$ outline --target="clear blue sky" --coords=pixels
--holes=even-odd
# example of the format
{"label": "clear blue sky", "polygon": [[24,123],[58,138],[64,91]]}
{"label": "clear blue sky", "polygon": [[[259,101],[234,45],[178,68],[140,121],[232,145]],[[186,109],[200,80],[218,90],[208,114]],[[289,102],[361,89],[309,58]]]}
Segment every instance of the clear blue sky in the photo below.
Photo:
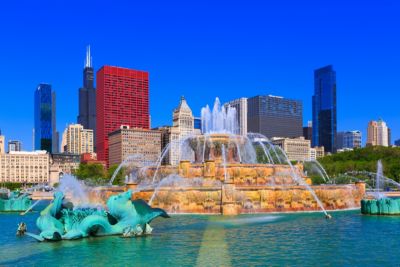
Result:
{"label": "clear blue sky", "polygon": [[304,105],[304,122],[311,119],[311,97],[313,93],[313,70],[331,63],[337,72],[338,96],[338,130],[360,129],[365,137],[368,120],[382,117],[392,129],[393,139],[400,138],[399,114],[400,86],[400,1],[292,1],[9,1],[2,3],[0,10],[0,86],[1,94],[0,115],[0,127],[7,139],[21,139],[25,149],[32,149],[33,107],[33,92],[40,82],[51,83],[57,94],[57,127],[61,134],[67,123],[75,122],[78,110],[78,90],[82,82],[82,70],[86,45],[91,44],[95,70],[106,64],[150,71],[150,104],[153,127],[172,123],[172,110],[178,103],[181,95],[185,96],[195,115],[199,115],[200,108],[218,96],[224,101],[261,94],[272,94],[302,100]]}

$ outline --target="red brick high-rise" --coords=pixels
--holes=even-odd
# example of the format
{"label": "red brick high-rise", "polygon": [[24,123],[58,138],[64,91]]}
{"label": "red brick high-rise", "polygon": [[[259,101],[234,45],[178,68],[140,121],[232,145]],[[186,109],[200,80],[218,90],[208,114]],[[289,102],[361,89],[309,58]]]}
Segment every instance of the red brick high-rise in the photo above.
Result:
{"label": "red brick high-rise", "polygon": [[103,66],[96,74],[97,85],[96,100],[96,125],[97,129],[96,136],[97,159],[109,162],[108,153],[108,134],[120,128],[121,125],[127,125],[140,128],[149,129],[149,73],[144,71],[131,70],[126,68],[107,66]]}

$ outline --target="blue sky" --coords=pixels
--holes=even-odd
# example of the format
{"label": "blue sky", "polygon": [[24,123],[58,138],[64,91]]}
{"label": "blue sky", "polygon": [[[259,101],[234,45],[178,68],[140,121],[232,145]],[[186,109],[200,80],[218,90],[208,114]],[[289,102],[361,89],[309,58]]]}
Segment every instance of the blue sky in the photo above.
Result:
{"label": "blue sky", "polygon": [[2,4],[0,11],[0,88],[1,92],[0,117],[0,127],[6,138],[22,140],[25,149],[32,149],[33,107],[33,92],[40,82],[51,83],[57,94],[57,129],[62,132],[66,124],[75,122],[78,111],[78,89],[82,83],[82,71],[86,45],[91,44],[94,66],[97,71],[102,65],[112,65],[150,71],[150,107],[153,127],[172,123],[172,109],[178,104],[181,95],[185,96],[195,115],[199,115],[201,106],[213,103],[214,97],[219,96],[223,102],[243,96],[247,97],[262,94],[271,94],[302,100],[304,105],[304,122],[311,119],[311,97],[313,93],[313,70],[331,63],[337,72],[338,98],[338,130],[361,130],[365,138],[368,120],[382,117],[392,129],[393,139],[400,138],[399,113],[400,81],[400,1],[292,1],[8,1]]}

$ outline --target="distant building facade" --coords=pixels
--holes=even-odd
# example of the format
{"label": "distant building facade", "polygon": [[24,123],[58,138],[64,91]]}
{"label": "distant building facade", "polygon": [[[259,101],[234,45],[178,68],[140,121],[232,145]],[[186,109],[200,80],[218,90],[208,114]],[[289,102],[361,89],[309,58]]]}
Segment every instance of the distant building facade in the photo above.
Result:
{"label": "distant building facade", "polygon": [[22,151],[22,143],[20,141],[16,140],[9,140],[8,143],[8,152],[15,151]]}
{"label": "distant building facade", "polygon": [[67,153],[55,153],[51,154],[51,160],[50,164],[52,169],[57,171],[60,177],[65,174],[72,174],[79,168],[80,160],[80,156],[79,154]]}
{"label": "distant building facade", "polygon": [[313,121],[312,146],[323,146],[327,152],[335,153],[336,151],[337,118],[336,83],[336,73],[331,65],[330,65],[314,71],[314,94],[312,98],[313,114]]}
{"label": "distant building facade", "polygon": [[337,149],[348,149],[361,148],[362,139],[362,135],[360,131],[357,130],[353,131],[337,132]]}
{"label": "distant building facade", "polygon": [[307,126],[304,126],[303,129],[303,137],[307,140],[313,141],[312,140],[312,121],[308,121],[308,122]]}
{"label": "distant building facade", "polygon": [[49,183],[49,154],[45,151],[36,151],[32,152],[20,151],[11,151],[10,153],[4,154],[0,154],[0,182],[25,183]]}
{"label": "distant building facade", "polygon": [[386,123],[381,119],[377,121],[371,121],[368,123],[367,134],[367,146],[389,146],[389,130]]}
{"label": "distant building facade", "polygon": [[109,157],[108,148],[109,150],[109,144],[108,140],[109,134],[120,129],[120,125],[127,125],[131,127],[136,127],[145,129],[149,129],[150,125],[149,106],[149,73],[144,71],[139,71],[125,68],[108,66],[104,66],[97,72],[96,81],[97,79],[96,104],[96,147],[98,159],[108,161]]}
{"label": "distant building facade", "polygon": [[225,109],[229,106],[232,107],[236,109],[237,116],[239,129],[239,134],[244,136],[247,135],[247,120],[248,114],[247,116],[248,111],[247,98],[240,98],[228,102],[224,104]]}
{"label": "distant building facade", "polygon": [[78,124],[82,125],[84,129],[91,129],[93,132],[93,138],[95,138],[96,128],[96,92],[94,84],[94,71],[92,63],[92,59],[90,51],[90,46],[87,47],[86,55],[85,64],[83,72],[83,86],[79,90],[79,107]]}
{"label": "distant building facade", "polygon": [[289,161],[309,161],[310,159],[310,148],[311,144],[310,140],[306,140],[304,137],[292,138],[283,138],[275,137],[271,139],[271,140],[273,144],[279,146],[285,152],[288,157]]}
{"label": "distant building facade", "polygon": [[1,129],[0,132],[0,154],[4,154],[5,152],[5,136],[1,134]]}
{"label": "distant building facade", "polygon": [[162,126],[164,127],[159,127],[155,129],[161,132],[161,143],[162,151],[168,147],[169,146],[170,146],[163,160],[162,164],[167,165],[171,165],[175,166],[180,163],[179,162],[180,158],[179,151],[179,145],[180,135],[179,131],[177,127],[169,126]]}
{"label": "distant building facade", "polygon": [[316,159],[321,158],[325,156],[325,154],[324,147],[313,147],[315,148],[310,148],[310,160],[318,160]]}
{"label": "distant building facade", "polygon": [[400,139],[396,139],[398,140],[395,140],[394,145],[398,147],[400,147]]}
{"label": "distant building facade", "polygon": [[53,92],[50,84],[45,84],[41,83],[36,89],[34,95],[34,146],[35,150],[45,150],[52,153],[55,148],[57,144],[57,135],[55,129],[56,120],[55,107],[55,93]]}
{"label": "distant building facade", "polygon": [[90,153],[94,153],[93,142],[93,129],[84,129],[82,125],[78,124],[69,124],[63,134],[63,138],[62,145],[63,143],[62,151],[68,153],[77,154]]}
{"label": "distant building facade", "polygon": [[138,128],[131,128],[128,126],[121,126],[120,129],[109,134],[109,162],[110,166],[115,164],[119,165],[130,156],[129,163],[138,166],[144,166],[155,163],[159,158],[161,151],[161,132],[157,130],[153,130]]}
{"label": "distant building facade", "polygon": [[286,99],[282,97],[267,95],[269,96],[257,96],[248,98],[247,103],[248,107],[247,122],[248,120],[247,127],[248,132],[260,133],[269,138],[279,136],[281,137],[294,138],[302,136],[302,114],[303,106],[301,101],[297,100]]}

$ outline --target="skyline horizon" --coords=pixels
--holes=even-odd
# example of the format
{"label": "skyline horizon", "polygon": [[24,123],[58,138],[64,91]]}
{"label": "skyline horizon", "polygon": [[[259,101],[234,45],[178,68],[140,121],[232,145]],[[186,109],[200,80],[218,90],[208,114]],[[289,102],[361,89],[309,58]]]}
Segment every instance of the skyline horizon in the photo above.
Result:
{"label": "skyline horizon", "polygon": [[[380,115],[376,118],[372,118],[366,122],[365,132],[363,129],[345,129],[339,130],[336,132],[356,131],[360,131],[362,135],[362,146],[364,147],[366,143],[367,136],[366,135],[368,124],[369,122],[374,121],[382,120],[387,123],[389,128],[391,128],[387,120],[383,119]],[[115,67],[132,70],[148,72],[148,71],[141,69],[133,69],[128,67],[122,66],[118,66],[110,64],[102,65],[98,68],[93,67],[95,75],[94,76],[94,86],[97,92],[96,81],[97,72],[104,67],[107,66]],[[281,97],[285,99],[300,101],[304,103],[303,99],[301,99],[274,94],[257,94],[250,96],[241,96],[236,99],[244,97],[245,98],[249,98],[263,95],[277,97]],[[153,125],[152,122],[152,114],[150,114],[150,129],[165,126],[172,126],[172,113],[175,107],[171,109],[170,123],[165,124]],[[60,134],[60,140],[61,138],[62,134],[66,127],[71,124],[78,124],[77,119],[74,120],[76,121],[66,122],[64,128],[59,128],[59,123],[56,123],[56,129]],[[24,143],[21,139],[15,138],[7,138],[7,135],[4,134],[4,128],[0,128],[2,133],[5,137],[5,144],[8,144],[8,141],[21,141],[23,150],[27,150],[24,147]],[[209,103],[205,103],[203,106],[199,108],[197,114],[190,104],[188,104],[192,110],[195,118],[201,118],[201,109],[207,105],[212,107],[213,105]],[[312,114],[308,116],[310,119],[305,119],[304,112],[304,107],[303,110],[303,127],[307,126],[308,122],[312,122]],[[53,87],[52,83],[46,82],[40,82],[36,87],[43,84],[50,85],[57,96],[57,92]],[[315,68],[313,72],[318,69],[330,66],[334,67],[333,64],[328,64]],[[222,105],[235,99],[233,99],[234,98],[222,101],[221,102]],[[34,151],[33,147],[34,145],[32,142],[31,144],[32,149],[28,149],[27,151]],[[393,138],[392,134],[392,145],[395,141],[399,138]],[[214,101],[221,98],[220,96],[215,96]],[[183,96],[187,100],[188,100],[186,96],[182,94],[179,98]],[[179,105],[179,101],[178,99],[175,106]],[[79,110],[75,116],[75,118],[79,117],[78,116]],[[85,63],[82,69],[83,70],[86,68]],[[91,44],[89,44],[85,47],[91,47]],[[56,114],[56,121],[58,121],[57,118],[57,111]],[[56,96],[56,107],[57,105],[57,98]],[[34,127],[32,127],[32,131],[34,131]],[[151,90],[149,87],[149,94]],[[92,61],[90,65],[93,65]],[[77,90],[79,92],[79,86]],[[61,143],[59,139],[59,145]],[[78,96],[77,99],[78,102]]]}

